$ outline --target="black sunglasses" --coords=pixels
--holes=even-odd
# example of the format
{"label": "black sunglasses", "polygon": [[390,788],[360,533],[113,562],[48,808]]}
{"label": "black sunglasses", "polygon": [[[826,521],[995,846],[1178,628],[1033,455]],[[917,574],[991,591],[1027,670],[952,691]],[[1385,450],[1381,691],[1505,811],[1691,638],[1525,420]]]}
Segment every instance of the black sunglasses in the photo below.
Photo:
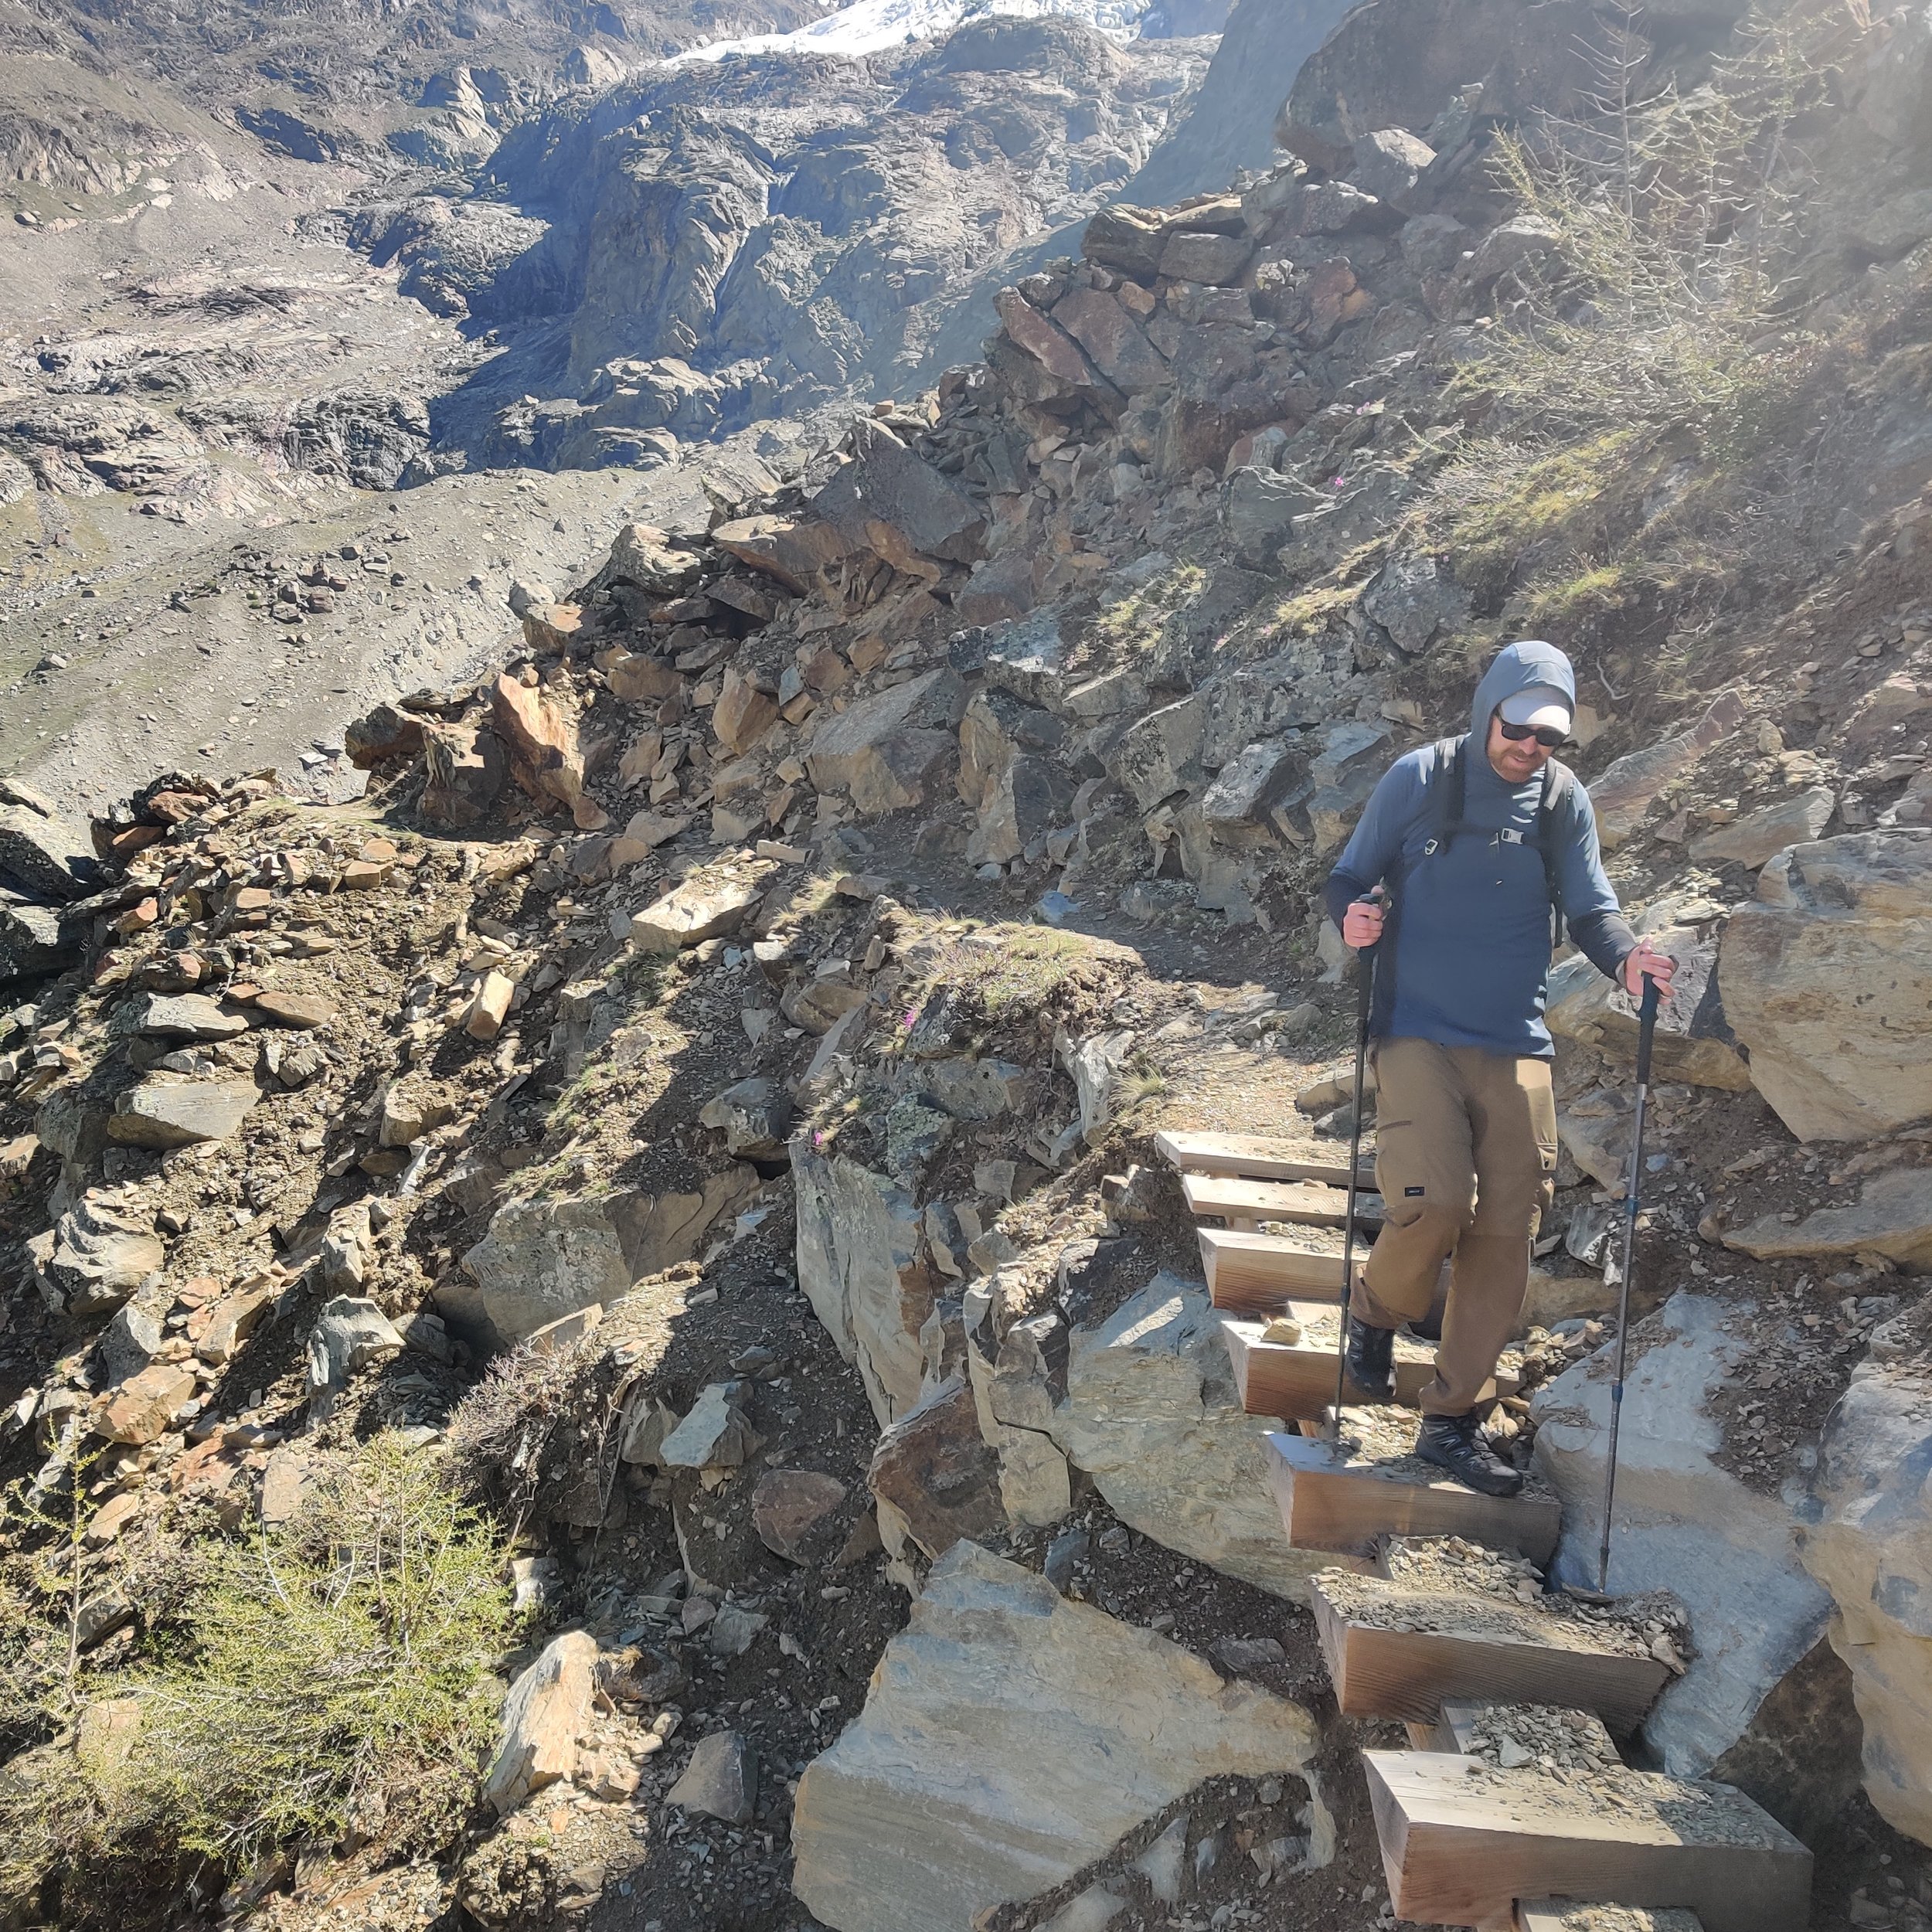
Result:
{"label": "black sunglasses", "polygon": [[1497,722],[1502,736],[1511,742],[1520,742],[1533,737],[1539,746],[1553,752],[1569,741],[1566,732],[1549,727],[1536,727],[1511,723],[1498,717]]}

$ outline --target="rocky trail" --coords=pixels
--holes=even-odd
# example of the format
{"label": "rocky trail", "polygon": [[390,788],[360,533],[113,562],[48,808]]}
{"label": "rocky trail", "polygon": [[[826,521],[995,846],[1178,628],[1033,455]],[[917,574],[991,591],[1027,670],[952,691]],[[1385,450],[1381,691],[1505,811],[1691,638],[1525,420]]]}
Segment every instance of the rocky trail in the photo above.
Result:
{"label": "rocky trail", "polygon": [[[0,1901],[19,1927],[425,1932],[1352,1932],[1440,1923],[1540,1932],[1821,1932],[1932,1924],[1922,1472],[1932,1431],[1932,834],[1925,821],[1932,638],[1923,391],[1932,352],[1932,42],[1920,22],[1795,13],[1774,33],[1681,20],[1643,44],[1643,139],[1723,158],[1777,267],[1776,307],[1647,311],[1645,355],[1698,375],[1698,408],[1634,387],[1590,222],[1523,135],[1590,94],[1569,18],[1532,43],[1505,11],[1374,0],[1281,81],[1274,165],[1160,208],[1112,202],[998,298],[984,354],[804,437],[541,478],[480,469],[352,500],[335,546],[256,543],[192,597],[214,672],[252,647],[291,703],[226,762],[158,708],[139,783],[56,780],[67,747],[0,783]],[[1572,651],[1583,695],[1575,756],[1625,908],[1682,968],[1659,1023],[1636,1254],[1620,1253],[1635,1012],[1584,960],[1560,957],[1549,987],[1561,1151],[1520,1334],[1501,1365],[1485,1428],[1526,1485],[1503,1502],[1440,1481],[1411,1454],[1429,1344],[1403,1338],[1394,1406],[1333,1408],[1356,989],[1319,886],[1379,773],[1464,716],[1472,672],[1507,637],[1546,634]],[[1611,1603],[1592,1601],[1620,1275],[1633,1280]],[[890,70],[977,73],[974,23]],[[457,574],[492,521],[485,592]]]}

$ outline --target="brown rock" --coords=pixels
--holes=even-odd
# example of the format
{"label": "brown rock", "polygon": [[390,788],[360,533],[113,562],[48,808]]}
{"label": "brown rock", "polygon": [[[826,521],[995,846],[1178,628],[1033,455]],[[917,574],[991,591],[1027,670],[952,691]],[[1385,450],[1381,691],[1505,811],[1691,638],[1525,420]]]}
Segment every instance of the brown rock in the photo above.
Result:
{"label": "brown rock", "polygon": [[775,692],[764,679],[731,666],[725,672],[718,699],[712,710],[712,729],[719,740],[734,754],[743,753],[758,741],[777,719],[779,708]]}
{"label": "brown rock", "polygon": [[583,793],[586,765],[576,722],[537,687],[524,685],[507,674],[500,674],[492,690],[492,724],[509,753],[510,777],[532,798],[540,802],[573,806]]}
{"label": "brown rock", "polygon": [[494,1039],[502,1029],[515,988],[514,983],[505,975],[493,970],[486,973],[474,993],[462,1021],[463,1031],[471,1038],[482,1042]]}
{"label": "brown rock", "polygon": [[603,668],[612,695],[625,702],[658,703],[682,690],[685,681],[675,668],[662,659],[646,655],[624,652],[614,656]]}
{"label": "brown rock", "polygon": [[713,543],[741,562],[775,580],[795,594],[802,594],[817,580],[821,572],[849,554],[849,543],[835,528],[815,518],[794,519],[764,515],[726,522],[712,532]]}
{"label": "brown rock", "polygon": [[509,765],[502,742],[493,732],[471,726],[429,723],[424,724],[423,742],[427,781],[418,808],[427,822],[453,830],[468,829],[485,821],[503,790]]}
{"label": "brown rock", "polygon": [[236,1291],[225,1296],[201,1314],[206,1316],[196,1343],[196,1352],[202,1360],[217,1366],[226,1365],[271,1310],[276,1297],[274,1290],[266,1285]]}
{"label": "brown rock", "polygon": [[345,753],[357,769],[369,770],[389,760],[411,757],[421,748],[423,740],[423,720],[391,705],[382,704],[346,727],[344,739]]}
{"label": "brown rock", "polygon": [[193,1374],[177,1365],[156,1363],[136,1373],[100,1401],[93,1413],[93,1430],[110,1440],[134,1447],[147,1444],[167,1431],[185,1404],[193,1397],[197,1386]]}
{"label": "brown rock", "polygon": [[1009,338],[1056,380],[1072,390],[1111,391],[1111,386],[1096,370],[1084,350],[1070,335],[1027,301],[1016,288],[1002,289],[995,298],[995,305]]}
{"label": "brown rock", "polygon": [[526,641],[532,649],[542,653],[568,652],[583,631],[584,619],[580,607],[573,604],[535,605],[522,614],[522,624]]}
{"label": "brown rock", "polygon": [[1090,289],[1076,289],[1054,307],[1051,317],[1080,344],[1102,374],[1122,391],[1130,394],[1153,388],[1169,379],[1168,364],[1148,340],[1144,331],[1114,294]]}
{"label": "brown rock", "polygon": [[500,1816],[506,1816],[536,1791],[571,1776],[577,1764],[578,1737],[589,1717],[598,1651],[596,1639],[579,1630],[556,1637],[516,1680],[504,1706],[502,1744],[484,1781],[483,1793]]}
{"label": "brown rock", "polygon": [[831,1475],[814,1471],[781,1469],[767,1471],[757,1483],[752,1498],[753,1522],[761,1541],[775,1554],[794,1563],[804,1562],[804,1552],[815,1535],[842,1505],[847,1493],[844,1485]]}
{"label": "brown rock", "polygon": [[326,1025],[335,1016],[335,1002],[325,996],[274,988],[264,988],[257,995],[249,1009],[254,1023],[299,1030],[308,1030]]}
{"label": "brown rock", "polygon": [[973,1393],[963,1379],[954,1376],[923,1396],[916,1406],[885,1430],[874,1452],[867,1481],[880,1509],[888,1548],[894,1546],[888,1522],[918,1545],[929,1559],[937,1560],[957,1540],[982,1539],[1004,1529],[1007,1522],[1000,1495],[998,1457],[982,1438]]}

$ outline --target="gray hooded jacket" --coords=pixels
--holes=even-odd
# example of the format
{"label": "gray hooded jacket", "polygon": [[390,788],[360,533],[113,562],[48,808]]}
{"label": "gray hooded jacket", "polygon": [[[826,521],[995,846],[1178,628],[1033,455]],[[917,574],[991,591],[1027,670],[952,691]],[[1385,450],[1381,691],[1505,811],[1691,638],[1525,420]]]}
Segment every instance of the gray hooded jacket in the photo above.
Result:
{"label": "gray hooded jacket", "polygon": [[[1338,926],[1349,904],[1379,883],[1389,886],[1393,908],[1377,962],[1373,1031],[1376,1037],[1413,1037],[1514,1056],[1550,1057],[1554,1049],[1543,1018],[1551,951],[1550,901],[1542,855],[1533,843],[1543,778],[1512,787],[1495,771],[1485,753],[1489,719],[1504,699],[1535,685],[1553,686],[1574,702],[1574,674],[1567,657],[1552,645],[1536,641],[1512,644],[1498,654],[1478,685],[1472,702],[1461,835],[1425,854],[1438,817],[1434,787],[1446,771],[1445,747],[1427,747],[1401,757],[1379,782],[1328,883],[1326,906]],[[1566,787],[1550,828],[1552,855],[1570,938],[1611,978],[1635,940],[1602,866],[1594,814],[1580,782]]]}

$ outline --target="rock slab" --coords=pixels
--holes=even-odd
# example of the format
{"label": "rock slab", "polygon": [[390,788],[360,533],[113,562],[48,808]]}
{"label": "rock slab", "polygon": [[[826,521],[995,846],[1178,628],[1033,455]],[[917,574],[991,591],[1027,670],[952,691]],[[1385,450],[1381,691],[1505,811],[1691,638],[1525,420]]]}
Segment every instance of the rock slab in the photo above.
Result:
{"label": "rock slab", "polygon": [[1207,1776],[1301,1773],[1318,1748],[1317,1727],[1301,1706],[1244,1683],[1224,1684],[1209,1663],[1163,1638],[1062,1598],[1046,1580],[964,1541],[941,1558],[874,1674],[862,1715],[808,1768],[798,1791],[793,1827],[795,1891],[818,1920],[838,1932],[970,1932],[976,1913],[1060,1883]]}

